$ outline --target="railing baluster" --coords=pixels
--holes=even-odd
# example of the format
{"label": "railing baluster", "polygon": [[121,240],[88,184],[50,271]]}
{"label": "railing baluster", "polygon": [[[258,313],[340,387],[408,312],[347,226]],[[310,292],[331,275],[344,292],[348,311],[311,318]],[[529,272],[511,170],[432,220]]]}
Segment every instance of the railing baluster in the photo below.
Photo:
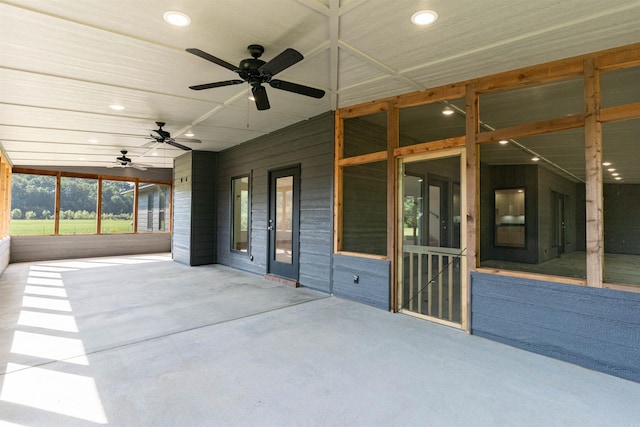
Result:
{"label": "railing baluster", "polygon": [[428,276],[428,283],[427,311],[429,316],[433,315],[432,314],[432,283],[431,281],[433,277],[432,260],[432,254],[428,253],[427,256],[428,268],[427,266],[428,273],[427,278]]}
{"label": "railing baluster", "polygon": [[[449,310],[448,317],[450,321],[453,320],[453,283],[454,277],[453,266],[456,259],[450,259],[448,265],[449,275],[448,284],[449,306]],[[451,256],[448,258],[452,258]]]}
{"label": "railing baluster", "polygon": [[[443,280],[442,274],[438,274],[438,313],[436,317],[443,318],[443,311],[442,313],[443,305]],[[443,266],[443,260],[444,256],[440,254],[438,256],[438,272],[442,272]]]}
{"label": "railing baluster", "polygon": [[409,297],[408,295],[409,301],[409,310],[413,310],[414,290],[414,254],[413,252],[409,252]]}
{"label": "railing baluster", "polygon": [[419,280],[417,299],[418,297],[418,312],[421,313],[422,311],[422,301],[423,283],[422,272],[423,256],[422,254],[418,254],[418,282]]}

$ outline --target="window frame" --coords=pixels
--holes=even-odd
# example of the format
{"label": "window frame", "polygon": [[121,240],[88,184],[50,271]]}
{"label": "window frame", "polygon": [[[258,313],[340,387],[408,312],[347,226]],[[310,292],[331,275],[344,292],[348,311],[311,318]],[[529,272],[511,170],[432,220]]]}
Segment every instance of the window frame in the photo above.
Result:
{"label": "window frame", "polygon": [[[150,183],[161,184],[169,186],[169,199],[168,210],[165,206],[165,212],[169,210],[169,223],[166,231],[160,231],[154,232],[154,234],[163,233],[172,234],[172,214],[173,192],[173,181],[144,178],[106,175],[100,174],[81,173],[14,167],[8,172],[8,175],[17,174],[26,174],[35,175],[52,176],[56,178],[56,195],[54,219],[54,234],[46,234],[30,235],[34,237],[41,236],[73,236],[66,234],[59,234],[60,205],[60,186],[62,177],[95,179],[98,181],[97,208],[96,214],[97,220],[96,233],[87,235],[110,235],[114,233],[101,233],[101,226],[102,202],[102,184],[103,180],[112,181],[134,182],[133,231],[129,233],[116,233],[119,234],[150,234],[148,233],[138,233],[137,228],[138,194],[138,188],[141,183],[148,184]],[[11,182],[9,178],[5,182],[9,188],[6,193],[7,199],[6,210],[10,211],[11,201],[10,194]],[[10,235],[10,219],[7,213],[5,235]]]}
{"label": "window frame", "polygon": [[[251,250],[251,233],[252,229],[251,225],[252,181],[252,173],[237,175],[231,177],[230,187],[229,206],[229,248],[232,253],[242,254],[250,256]],[[244,250],[236,248],[237,241],[235,239],[235,224],[236,219],[235,200],[235,183],[246,178],[247,180],[247,204],[246,221],[247,225],[246,236],[246,249]],[[241,211],[239,215],[243,215]]]}

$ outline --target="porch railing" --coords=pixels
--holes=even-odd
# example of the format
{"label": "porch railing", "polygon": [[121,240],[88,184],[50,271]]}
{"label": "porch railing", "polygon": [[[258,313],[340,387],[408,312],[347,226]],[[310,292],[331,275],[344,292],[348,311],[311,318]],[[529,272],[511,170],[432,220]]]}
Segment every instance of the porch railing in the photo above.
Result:
{"label": "porch railing", "polygon": [[[403,245],[403,251],[406,263],[408,257],[408,279],[405,274],[405,286],[408,286],[408,301],[402,306],[408,310],[447,320],[454,321],[454,283],[461,279],[455,277],[455,260],[462,257],[464,251],[457,248],[450,248],[412,245]],[[434,293],[437,293],[437,315],[434,308],[433,297]],[[423,304],[425,291],[427,305],[425,314],[423,310]],[[446,302],[448,311],[446,318],[443,316]],[[426,266],[426,276],[424,271]],[[445,294],[447,297],[445,302]]]}

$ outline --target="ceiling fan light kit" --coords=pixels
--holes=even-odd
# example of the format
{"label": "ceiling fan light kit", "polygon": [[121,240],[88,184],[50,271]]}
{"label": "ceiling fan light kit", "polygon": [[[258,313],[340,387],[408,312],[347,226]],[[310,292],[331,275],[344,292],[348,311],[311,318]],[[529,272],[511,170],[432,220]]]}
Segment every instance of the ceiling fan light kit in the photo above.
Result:
{"label": "ceiling fan light kit", "polygon": [[307,86],[281,80],[273,80],[273,76],[299,62],[304,58],[302,54],[291,48],[286,49],[268,62],[259,59],[264,51],[264,47],[257,44],[250,44],[247,49],[252,57],[244,59],[236,66],[196,48],[189,48],[185,51],[237,73],[241,79],[235,79],[191,86],[189,88],[193,90],[201,90],[245,83],[249,84],[258,110],[268,110],[270,106],[266,90],[263,84],[267,83],[274,88],[318,99],[325,95],[325,91]]}

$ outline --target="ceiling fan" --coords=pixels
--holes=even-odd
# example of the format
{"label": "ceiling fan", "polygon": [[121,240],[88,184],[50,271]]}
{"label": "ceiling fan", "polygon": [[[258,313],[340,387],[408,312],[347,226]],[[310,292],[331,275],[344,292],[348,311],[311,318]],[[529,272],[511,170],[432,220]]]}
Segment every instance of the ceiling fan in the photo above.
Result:
{"label": "ceiling fan", "polygon": [[[167,124],[164,122],[156,122],[158,129],[152,131],[150,136],[155,142],[160,143],[164,143],[186,151],[192,150],[191,148],[177,142],[175,138],[171,138],[170,132],[164,130],[163,127]],[[201,141],[197,139],[181,139],[182,141],[192,143],[201,143]]]}
{"label": "ceiling fan", "polygon": [[126,150],[121,150],[122,157],[117,157],[115,162],[107,166],[108,168],[119,167],[132,167],[139,170],[147,170],[148,167],[152,166],[138,163],[133,163],[131,159],[125,156],[129,152]]}
{"label": "ceiling fan", "polygon": [[237,73],[242,80],[236,79],[198,85],[189,87],[193,90],[200,90],[239,84],[246,82],[249,83],[258,110],[268,110],[270,106],[266,91],[262,84],[267,83],[274,88],[315,98],[322,98],[326,91],[282,80],[272,79],[275,75],[302,60],[304,55],[291,48],[286,49],[268,62],[259,59],[264,51],[264,46],[253,44],[247,48],[252,57],[243,60],[236,66],[196,48],[188,48],[186,51]]}

